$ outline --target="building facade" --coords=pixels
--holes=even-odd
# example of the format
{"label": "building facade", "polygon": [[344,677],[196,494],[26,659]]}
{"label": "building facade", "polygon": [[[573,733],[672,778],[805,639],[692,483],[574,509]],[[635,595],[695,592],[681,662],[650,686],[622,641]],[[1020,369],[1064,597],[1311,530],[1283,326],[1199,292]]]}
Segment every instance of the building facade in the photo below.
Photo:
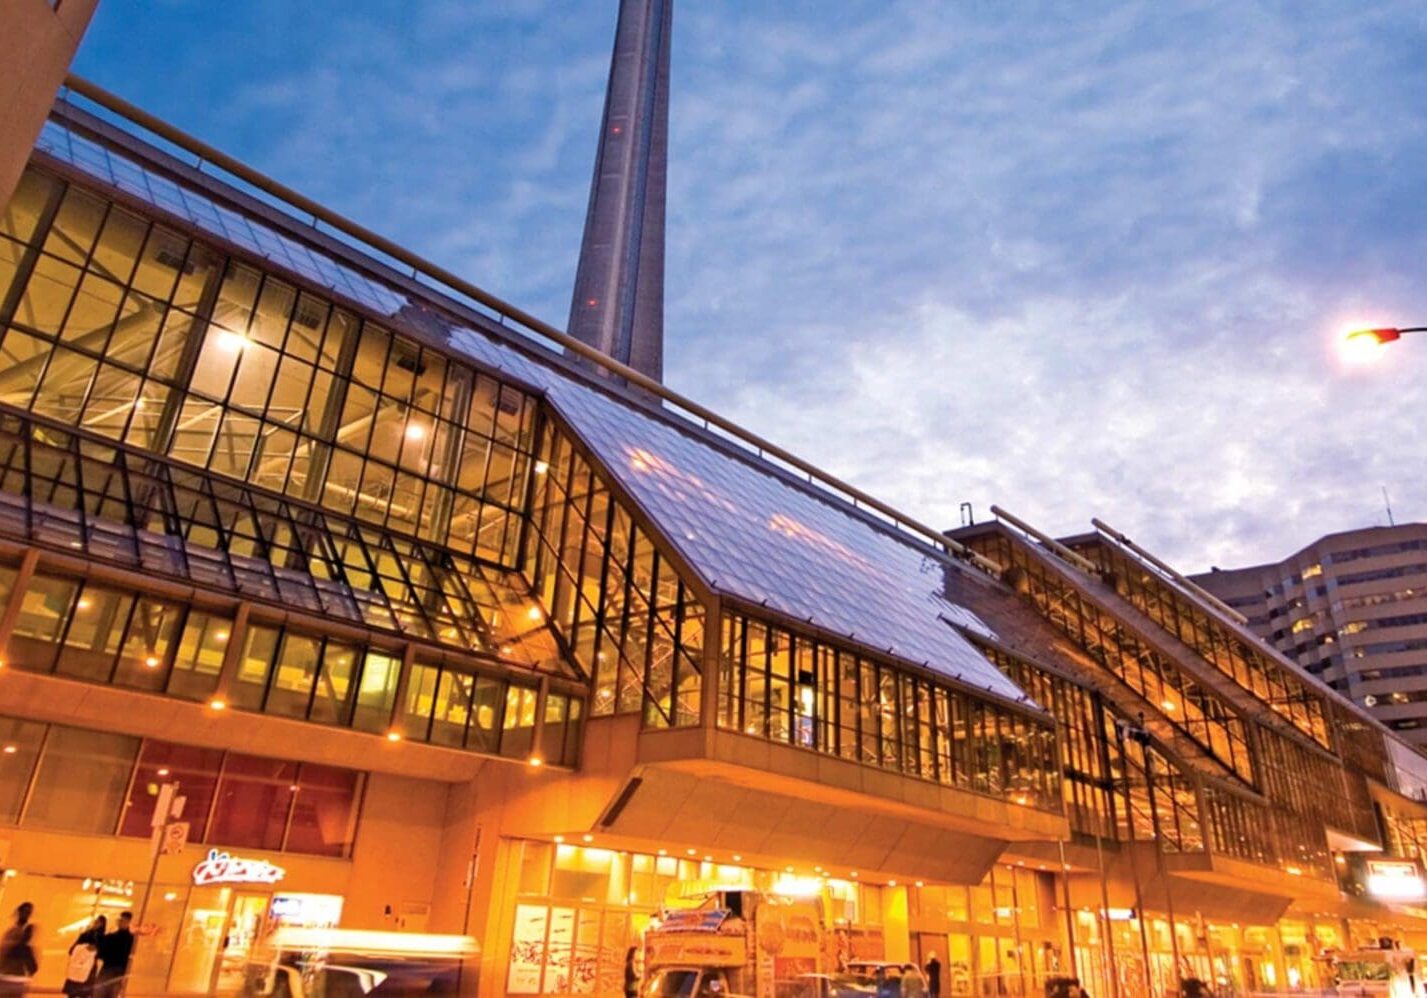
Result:
{"label": "building facade", "polygon": [[[303,214],[258,175],[192,164],[181,133],[72,98],[56,105],[0,222],[0,837],[4,904],[36,903],[44,984],[58,983],[66,946],[92,913],[132,908],[143,928],[133,990],[197,993],[234,984],[259,940],[280,923],[469,934],[482,945],[473,993],[533,995],[620,994],[626,955],[655,918],[730,883],[777,894],[791,877],[813,885],[839,959],[943,960],[950,994],[1037,994],[1048,976],[1078,973],[1101,995],[1161,994],[1191,976],[1269,991],[1325,983],[1334,956],[1383,937],[1427,945],[1427,920],[1416,908],[1427,808],[1412,798],[1421,759],[1371,716],[1260,642],[1209,599],[1108,530],[1061,544],[1008,517],[944,537],[669,392],[651,400],[564,358],[562,335],[411,258],[356,245],[361,231],[331,214]],[[181,849],[152,852],[154,830],[170,835],[172,786],[183,796]],[[1393,897],[1370,895],[1383,857],[1397,859]]]}
{"label": "building facade", "polygon": [[1249,627],[1304,670],[1363,707],[1410,744],[1427,745],[1427,524],[1410,523],[1348,531],[1325,536],[1279,562],[1231,570],[1216,570],[1194,577],[1194,581],[1244,615]]}

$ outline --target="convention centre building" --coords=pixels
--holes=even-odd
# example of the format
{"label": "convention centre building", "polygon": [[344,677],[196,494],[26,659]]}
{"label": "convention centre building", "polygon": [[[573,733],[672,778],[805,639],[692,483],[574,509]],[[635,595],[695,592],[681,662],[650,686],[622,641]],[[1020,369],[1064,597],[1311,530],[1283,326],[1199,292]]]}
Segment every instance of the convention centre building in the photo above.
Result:
{"label": "convention centre building", "polygon": [[1344,955],[1388,945],[1426,946],[1427,760],[1378,721],[1256,637],[1236,614],[1109,526],[1057,541],[1010,515],[947,533],[930,529],[481,290],[323,209],[91,85],[73,79],[52,110],[0,220],[0,860],[4,906],[33,901],[41,934],[40,985],[58,986],[72,937],[96,911],[135,910],[141,932],[131,993],[200,993],[237,987],[252,949],[279,924],[467,935],[479,942],[479,995],[622,994],[627,958],[650,925],[720,889],[817,897],[835,960],[941,961],[944,994],[1039,994],[1047,977],[1078,975],[1097,996],[1165,993],[1186,977],[1264,992],[1324,985]]}

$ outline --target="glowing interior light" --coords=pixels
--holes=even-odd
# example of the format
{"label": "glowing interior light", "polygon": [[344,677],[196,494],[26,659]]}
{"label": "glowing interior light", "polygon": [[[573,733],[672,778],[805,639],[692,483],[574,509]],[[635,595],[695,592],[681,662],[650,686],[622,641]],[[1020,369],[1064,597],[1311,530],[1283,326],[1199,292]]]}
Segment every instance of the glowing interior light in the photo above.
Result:
{"label": "glowing interior light", "polygon": [[548,472],[549,468],[549,463],[543,460],[538,460],[533,467],[536,474],[544,474]]}
{"label": "glowing interior light", "polygon": [[214,710],[219,711],[226,709],[226,702],[221,699],[214,699],[209,702],[210,708]]}
{"label": "glowing interior light", "polygon": [[238,352],[242,350],[246,344],[246,337],[239,333],[227,330],[219,330],[216,337],[217,346],[227,351]]}
{"label": "glowing interior light", "polygon": [[553,836],[554,843],[559,844],[563,844],[565,840],[563,835],[557,834]]}
{"label": "glowing interior light", "polygon": [[228,630],[221,630],[216,632],[214,636],[215,640],[221,642],[226,641],[229,636]]}
{"label": "glowing interior light", "polygon": [[157,775],[161,777],[165,777],[170,774],[170,770],[167,768],[161,768],[157,770]]}
{"label": "glowing interior light", "polygon": [[160,659],[154,655],[148,655],[145,659],[145,666],[149,668],[157,668],[160,664]]}
{"label": "glowing interior light", "polygon": [[400,732],[394,730],[388,732],[386,736],[387,740],[394,743],[401,741],[403,736]]}
{"label": "glowing interior light", "polygon": [[527,612],[527,616],[530,620],[535,621],[541,620],[543,615],[541,609],[537,606],[532,605]]}
{"label": "glowing interior light", "polygon": [[593,840],[593,834],[584,834],[582,837],[582,841],[586,843],[591,843]]}
{"label": "glowing interior light", "polygon": [[538,756],[530,756],[527,763],[532,767],[539,767],[543,765],[543,759]]}
{"label": "glowing interior light", "polygon": [[4,754],[16,754],[18,750],[17,746],[13,744],[6,744],[3,748]]}
{"label": "glowing interior light", "polygon": [[426,429],[421,423],[412,422],[407,427],[405,431],[405,435],[408,440],[415,441],[421,441],[426,435]]}
{"label": "glowing interior light", "polygon": [[823,882],[818,878],[783,875],[777,878],[773,883],[772,892],[785,897],[817,897],[823,889]]}
{"label": "glowing interior light", "polygon": [[1162,708],[1167,711],[1173,711],[1177,708],[1173,701],[1165,700],[1161,704]]}
{"label": "glowing interior light", "polygon": [[76,605],[78,610],[83,611],[89,610],[92,606],[92,601],[87,598],[82,598],[78,600]]}

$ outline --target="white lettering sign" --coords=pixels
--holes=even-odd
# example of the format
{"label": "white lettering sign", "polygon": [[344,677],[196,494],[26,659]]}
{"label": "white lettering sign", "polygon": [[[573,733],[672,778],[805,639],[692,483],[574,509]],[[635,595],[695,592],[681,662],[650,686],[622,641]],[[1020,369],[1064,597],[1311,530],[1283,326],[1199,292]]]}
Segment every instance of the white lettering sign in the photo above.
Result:
{"label": "white lettering sign", "polygon": [[211,849],[205,858],[195,866],[192,876],[194,884],[200,886],[221,883],[248,883],[273,884],[285,878],[285,869],[264,860],[236,857],[216,849]]}

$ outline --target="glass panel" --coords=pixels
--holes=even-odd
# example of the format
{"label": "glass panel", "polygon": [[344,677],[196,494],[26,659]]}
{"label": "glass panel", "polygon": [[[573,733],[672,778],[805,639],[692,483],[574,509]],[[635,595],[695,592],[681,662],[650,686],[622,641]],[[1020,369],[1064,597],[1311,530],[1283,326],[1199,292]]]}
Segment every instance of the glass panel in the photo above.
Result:
{"label": "glass panel", "polygon": [[58,726],[53,726],[46,741],[32,797],[24,817],[25,824],[68,831],[105,835],[114,834],[140,740],[119,735]]}
{"label": "glass panel", "polygon": [[297,786],[297,763],[231,754],[226,761],[219,787],[210,841],[216,844],[275,850],[281,847],[288,815]]}
{"label": "glass panel", "polygon": [[288,633],[283,638],[273,679],[264,708],[265,713],[301,718],[306,717],[317,673],[321,649],[321,639]]}
{"label": "glass panel", "polygon": [[25,593],[8,649],[12,664],[19,667],[48,671],[54,659],[60,636],[67,621],[78,586],[74,581],[38,576],[33,577]]}
{"label": "glass panel", "polygon": [[251,623],[247,629],[232,688],[228,692],[231,706],[254,710],[261,708],[269,671],[277,649],[280,632],[275,628]]}
{"label": "glass panel", "polygon": [[200,748],[151,741],[145,743],[141,752],[120,829],[120,835],[148,838],[151,834],[154,809],[161,784],[176,783],[184,803],[180,818],[190,825],[189,839],[194,842],[205,842],[207,822],[219,776],[223,754],[221,750]]}
{"label": "glass panel", "polygon": [[398,658],[374,651],[368,651],[365,656],[352,724],[358,729],[374,732],[385,732],[390,726],[395,695],[401,664]]}
{"label": "glass panel", "polygon": [[153,690],[162,689],[165,683],[170,651],[183,614],[181,607],[146,597],[139,599],[132,615],[125,644],[121,651],[114,681],[118,683]]}
{"label": "glass panel", "polygon": [[232,626],[231,619],[200,611],[190,611],[185,625],[168,683],[168,692],[172,695],[192,700],[205,701],[210,698],[216,689]]}
{"label": "glass panel", "polygon": [[352,844],[361,775],[354,771],[303,763],[297,782],[298,786],[286,846],[291,851],[326,856],[338,857],[347,855]]}
{"label": "glass panel", "polygon": [[57,664],[57,671],[64,674],[101,682],[109,682],[115,656],[129,621],[133,600],[131,595],[86,584],[75,604],[72,617]]}
{"label": "glass panel", "polygon": [[30,782],[46,731],[46,725],[0,717],[0,822],[13,823],[18,821],[21,807]]}
{"label": "glass panel", "polygon": [[352,679],[359,651],[356,647],[328,640],[324,649],[322,667],[318,680],[309,718],[322,723],[344,725],[348,717],[352,687]]}

